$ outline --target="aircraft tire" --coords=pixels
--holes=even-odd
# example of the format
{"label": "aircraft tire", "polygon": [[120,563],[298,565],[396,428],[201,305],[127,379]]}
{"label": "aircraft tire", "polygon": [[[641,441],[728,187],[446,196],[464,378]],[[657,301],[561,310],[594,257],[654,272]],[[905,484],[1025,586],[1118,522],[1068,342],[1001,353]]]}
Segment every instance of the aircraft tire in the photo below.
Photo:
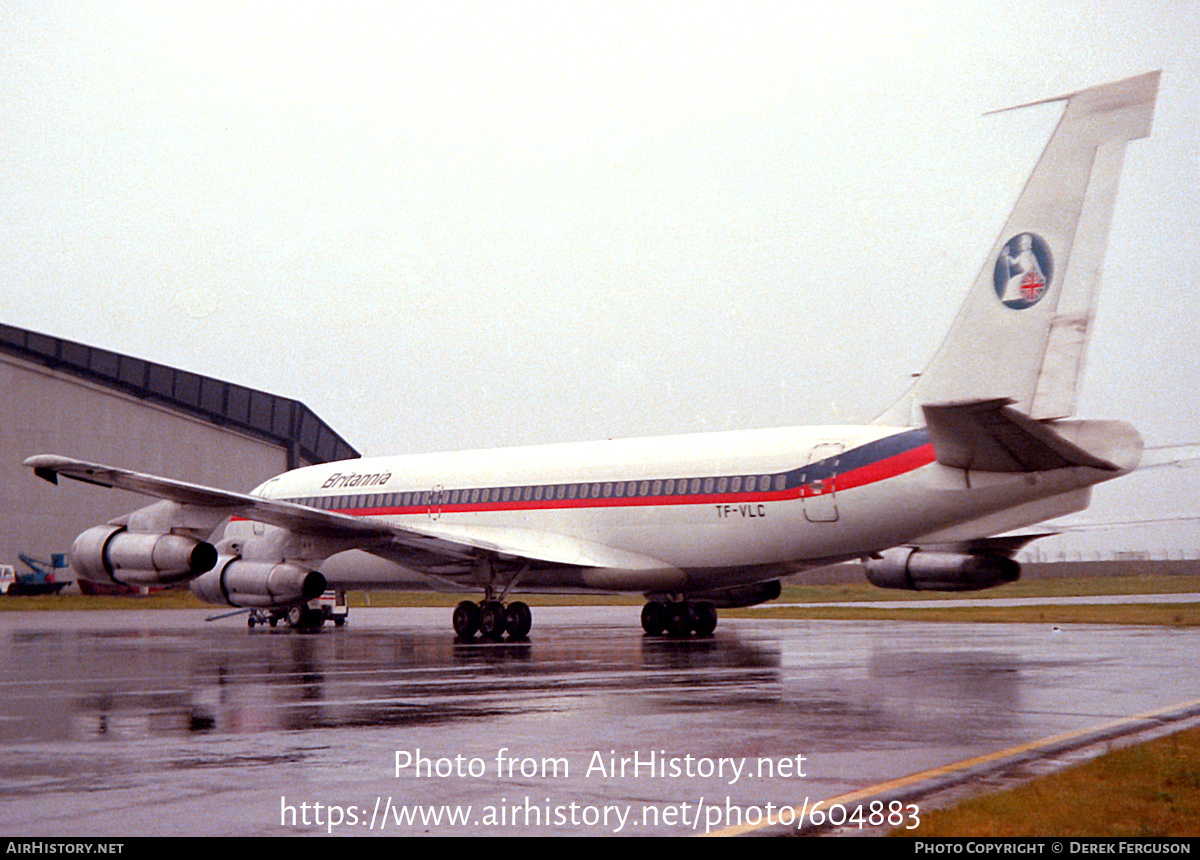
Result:
{"label": "aircraft tire", "polygon": [[479,623],[479,632],[483,638],[494,641],[501,639],[506,631],[506,615],[504,605],[496,601],[487,601],[480,610]]}
{"label": "aircraft tire", "polygon": [[695,626],[694,617],[691,604],[686,602],[672,603],[668,608],[667,623],[667,634],[672,637],[683,637],[689,635]]}
{"label": "aircraft tire", "polygon": [[514,601],[505,609],[505,626],[510,640],[522,640],[526,639],[531,628],[532,620],[531,610],[523,601]]}
{"label": "aircraft tire", "polygon": [[693,630],[699,636],[710,636],[714,631],[718,622],[718,612],[712,603],[707,601],[700,601],[691,605],[692,609],[691,613],[694,621]]}
{"label": "aircraft tire", "polygon": [[641,614],[641,623],[646,634],[652,636],[661,636],[666,631],[668,619],[668,611],[666,605],[657,601],[650,601],[644,607]]}
{"label": "aircraft tire", "polygon": [[466,640],[473,639],[479,629],[480,623],[480,609],[478,605],[470,601],[462,601],[456,607],[453,613],[452,622],[455,633],[460,638]]}

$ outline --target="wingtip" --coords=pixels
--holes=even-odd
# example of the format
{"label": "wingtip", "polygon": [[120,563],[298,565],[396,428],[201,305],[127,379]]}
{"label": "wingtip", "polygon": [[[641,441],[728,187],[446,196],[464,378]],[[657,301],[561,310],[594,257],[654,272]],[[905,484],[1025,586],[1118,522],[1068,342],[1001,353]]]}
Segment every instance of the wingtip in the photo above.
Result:
{"label": "wingtip", "polygon": [[33,470],[35,475],[49,482],[58,485],[58,473],[62,466],[70,462],[68,458],[52,455],[36,455],[27,458],[23,461],[23,465]]}
{"label": "wingtip", "polygon": [[58,485],[58,475],[55,467],[62,458],[55,457],[50,455],[37,455],[25,459],[22,464],[32,469],[36,476],[53,484]]}

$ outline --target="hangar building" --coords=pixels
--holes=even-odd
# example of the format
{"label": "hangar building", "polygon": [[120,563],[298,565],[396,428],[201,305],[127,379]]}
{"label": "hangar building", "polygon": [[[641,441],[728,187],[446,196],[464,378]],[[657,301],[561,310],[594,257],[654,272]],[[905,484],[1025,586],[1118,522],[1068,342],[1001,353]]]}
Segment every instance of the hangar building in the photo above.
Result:
{"label": "hangar building", "polygon": [[301,402],[125,355],[0,324],[0,402],[5,410],[0,429],[0,563],[25,569],[18,561],[20,552],[46,561],[52,554],[68,552],[77,533],[154,501],[135,494],[65,480],[58,488],[38,478],[21,462],[34,454],[59,454],[236,491],[247,491],[280,472],[303,465],[358,457],[359,453]]}

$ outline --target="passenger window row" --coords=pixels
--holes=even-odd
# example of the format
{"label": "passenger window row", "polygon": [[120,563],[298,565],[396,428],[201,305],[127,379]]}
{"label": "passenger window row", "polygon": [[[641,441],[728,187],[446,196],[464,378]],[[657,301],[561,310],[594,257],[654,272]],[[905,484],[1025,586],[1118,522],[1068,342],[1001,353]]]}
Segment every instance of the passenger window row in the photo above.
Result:
{"label": "passenger window row", "polygon": [[327,510],[414,508],[466,506],[529,502],[595,500],[772,492],[786,489],[787,473],[774,475],[749,475],[697,478],[678,478],[635,481],[599,482],[403,492],[398,493],[352,494],[297,498],[287,500],[306,506]]}

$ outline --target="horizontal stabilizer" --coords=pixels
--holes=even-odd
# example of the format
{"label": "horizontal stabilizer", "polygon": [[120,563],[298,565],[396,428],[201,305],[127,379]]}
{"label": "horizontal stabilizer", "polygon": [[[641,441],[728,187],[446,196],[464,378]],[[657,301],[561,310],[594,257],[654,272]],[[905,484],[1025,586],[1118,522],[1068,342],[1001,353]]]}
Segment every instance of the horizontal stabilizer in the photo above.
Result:
{"label": "horizontal stabilizer", "polygon": [[1185,444],[1183,445],[1164,446],[1145,449],[1139,468],[1143,469],[1148,468],[1170,467],[1183,468],[1194,466],[1200,462],[1200,444]]}
{"label": "horizontal stabilizer", "polygon": [[993,472],[1037,472],[1076,466],[1084,466],[1118,472],[1121,467],[1091,454],[1059,435],[1047,425],[1026,416],[1009,406],[1010,400],[998,398],[947,404],[927,404],[922,407],[938,462],[954,468]]}

